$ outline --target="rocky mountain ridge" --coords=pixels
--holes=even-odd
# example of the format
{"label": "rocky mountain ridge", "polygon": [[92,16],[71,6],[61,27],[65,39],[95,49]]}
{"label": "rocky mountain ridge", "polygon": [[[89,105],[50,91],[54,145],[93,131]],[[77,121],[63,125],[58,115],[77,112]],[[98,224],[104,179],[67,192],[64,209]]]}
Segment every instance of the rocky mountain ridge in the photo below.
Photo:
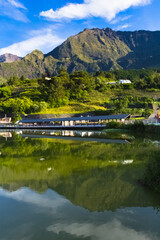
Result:
{"label": "rocky mountain ridge", "polygon": [[60,45],[44,56],[40,51],[36,50],[29,54],[24,58],[20,60],[9,64],[1,63],[0,66],[0,76],[7,77],[15,75],[19,76],[24,75],[28,78],[35,78],[43,76],[51,76],[57,73],[59,68],[64,67],[70,72],[82,70],[90,72],[103,71],[107,71],[117,69],[135,69],[156,67],[160,67],[160,31],[143,31],[143,30],[131,32],[132,31],[115,31],[109,28],[101,29],[95,28],[93,29],[86,29],[78,34],[70,37]]}
{"label": "rocky mountain ridge", "polygon": [[0,55],[0,63],[10,63],[21,60],[22,58],[15,55],[8,53],[4,53],[6,54]]}

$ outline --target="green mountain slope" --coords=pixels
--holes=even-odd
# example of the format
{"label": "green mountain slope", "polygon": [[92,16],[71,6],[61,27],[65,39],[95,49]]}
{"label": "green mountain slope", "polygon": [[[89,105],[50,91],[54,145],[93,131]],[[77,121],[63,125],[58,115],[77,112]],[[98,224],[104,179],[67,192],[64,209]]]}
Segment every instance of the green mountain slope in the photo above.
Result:
{"label": "green mountain slope", "polygon": [[24,75],[28,78],[34,78],[46,75],[51,76],[57,73],[58,69],[63,66],[66,67],[69,73],[79,70],[84,70],[89,72],[93,72],[101,70],[106,71],[113,69],[129,69],[136,68],[134,69],[153,67],[160,67],[160,31],[151,32],[149,31],[142,31],[128,32],[114,31],[108,28],[104,29],[86,29],[82,32],[74,36],[72,36],[59,46],[49,53],[45,55],[37,50],[34,51],[18,62],[10,63],[0,63],[0,76],[7,77],[15,75],[19,76]]}
{"label": "green mountain slope", "polygon": [[117,64],[116,60],[125,56],[131,52],[130,48],[119,38],[115,31],[108,29],[86,29],[82,32],[76,35],[69,38],[61,45],[48,54],[46,56],[50,55],[57,59],[62,61],[69,71],[70,72],[78,70],[86,70],[90,72],[100,70],[108,70],[112,68],[119,68],[121,67]]}
{"label": "green mountain slope", "polygon": [[117,34],[120,38],[131,50],[129,54],[122,58],[118,59],[118,61],[117,61],[121,66],[124,69],[136,68],[136,69],[152,67],[160,67],[160,31],[150,32],[152,31],[136,31],[134,32],[117,32]]}
{"label": "green mountain slope", "polygon": [[116,32],[108,28],[100,30],[101,29],[87,29],[77,35],[73,36],[68,39],[60,46],[55,49],[46,56],[50,55],[64,62],[66,67],[68,68],[69,72],[81,69],[90,72],[101,70],[105,71],[106,70],[117,69],[121,68],[126,69],[136,68],[136,69],[152,67],[160,67],[160,31],[153,32],[147,31],[123,32],[120,31]]}
{"label": "green mountain slope", "polygon": [[19,77],[23,75],[28,78],[35,78],[40,77],[44,75],[48,75],[48,71],[50,71],[52,75],[54,71],[54,66],[56,66],[56,62],[57,62],[53,57],[49,57],[45,58],[42,52],[38,51],[39,50],[34,50],[33,52],[29,54],[25,57],[22,60],[11,63],[1,63],[0,66],[0,76],[6,77],[15,76]]}

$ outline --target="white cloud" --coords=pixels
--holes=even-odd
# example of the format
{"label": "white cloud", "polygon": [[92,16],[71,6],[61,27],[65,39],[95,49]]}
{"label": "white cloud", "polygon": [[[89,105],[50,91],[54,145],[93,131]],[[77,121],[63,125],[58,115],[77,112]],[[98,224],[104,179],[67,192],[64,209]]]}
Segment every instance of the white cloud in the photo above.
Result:
{"label": "white cloud", "polygon": [[0,0],[0,15],[9,17],[18,21],[27,22],[29,21],[27,17],[26,17],[24,12],[22,11],[27,10],[25,6],[23,4],[16,0]]}
{"label": "white cloud", "polygon": [[137,231],[131,228],[129,228],[123,225],[122,224],[119,220],[114,220],[112,221],[101,225],[97,225],[90,223],[85,223],[61,224],[59,223],[48,227],[47,230],[55,233],[58,234],[61,232],[64,232],[69,234],[72,236],[87,238],[91,239],[102,240],[106,239],[111,240],[117,239],[120,240],[154,240],[152,239],[157,240],[157,237],[153,236],[149,236],[149,234],[145,234],[144,232]]}
{"label": "white cloud", "polygon": [[9,3],[13,6],[17,8],[19,8],[26,9],[26,8],[23,4],[18,1],[12,0],[8,0]]}
{"label": "white cloud", "polygon": [[129,27],[131,27],[131,25],[129,24],[123,24],[125,25],[121,25],[116,28],[116,30],[121,30],[125,29]]}
{"label": "white cloud", "polygon": [[43,52],[44,53],[46,53],[52,50],[57,46],[63,42],[64,40],[59,37],[50,29],[46,29],[44,30],[33,31],[28,35],[31,35],[27,40],[16,43],[13,44],[7,47],[3,48],[0,49],[0,55],[5,53],[9,53],[17,55],[23,57],[27,54],[36,49],[37,49]]}
{"label": "white cloud", "polygon": [[98,4],[96,0],[84,0],[83,4],[78,4],[70,3],[59,9],[55,10],[51,9],[47,11],[41,11],[40,16],[47,18],[47,19],[55,21],[63,19],[84,19],[88,17],[100,17],[104,18],[109,21],[110,21],[114,18],[115,18],[116,14],[127,9],[131,7],[138,6],[142,6],[150,3],[152,1],[150,0],[102,0],[98,0]]}
{"label": "white cloud", "polygon": [[55,212],[59,209],[57,208],[64,207],[62,206],[69,203],[69,201],[59,195],[55,192],[53,191],[51,196],[43,195],[41,195],[27,188],[22,188],[13,192],[10,192],[1,188],[0,189],[0,196],[2,196],[13,199],[19,201],[33,204],[38,206],[40,207],[53,209],[51,210]]}
{"label": "white cloud", "polygon": [[122,22],[127,20],[133,16],[129,15],[126,15],[128,16],[118,17],[113,19],[110,23],[113,24],[117,24],[118,22]]}

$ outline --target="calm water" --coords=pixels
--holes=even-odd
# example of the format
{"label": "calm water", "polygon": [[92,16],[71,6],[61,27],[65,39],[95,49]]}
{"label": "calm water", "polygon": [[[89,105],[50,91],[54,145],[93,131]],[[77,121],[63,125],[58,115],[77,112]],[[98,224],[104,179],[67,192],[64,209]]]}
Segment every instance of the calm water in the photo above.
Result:
{"label": "calm water", "polygon": [[21,131],[17,132],[0,132],[0,240],[74,240],[156,240],[160,239],[160,194],[147,189],[139,184],[138,180],[142,178],[147,163],[160,155],[160,140],[155,137],[145,136],[144,137],[134,136],[128,133],[108,132],[95,132],[51,131]]}

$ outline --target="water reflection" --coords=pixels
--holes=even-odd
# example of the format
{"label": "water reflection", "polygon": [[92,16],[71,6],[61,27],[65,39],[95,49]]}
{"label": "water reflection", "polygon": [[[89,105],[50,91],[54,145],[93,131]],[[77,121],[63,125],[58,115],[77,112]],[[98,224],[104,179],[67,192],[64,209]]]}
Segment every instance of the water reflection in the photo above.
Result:
{"label": "water reflection", "polygon": [[[160,147],[155,143],[155,139],[150,140],[137,138],[127,133],[114,133],[87,132],[87,134],[82,132],[77,137],[77,131],[74,135],[78,140],[74,141],[73,132],[71,133],[67,132],[61,136],[59,132],[27,132],[21,131],[17,133],[12,132],[12,137],[5,141],[6,134],[1,134],[0,143],[0,186],[0,239],[9,240],[14,238],[18,239],[46,239],[83,239],[114,240],[121,239],[126,240],[130,239],[139,240],[155,240],[160,239],[160,231],[159,227],[160,217],[156,210],[159,206],[160,194],[146,189],[138,183],[144,172],[144,165],[149,161],[151,161],[160,154]],[[119,144],[111,142],[105,142],[106,138],[108,140],[126,140],[131,144]],[[81,141],[85,138],[88,141]],[[94,141],[89,141],[93,137]],[[60,139],[56,136],[64,138]]]}
{"label": "water reflection", "polygon": [[47,230],[57,234],[59,235],[61,231],[62,232],[68,233],[68,234],[73,236],[87,238],[101,240],[107,239],[111,239],[128,240],[128,239],[133,240],[149,240],[158,239],[153,235],[149,236],[142,231],[143,232],[137,232],[137,231],[122,224],[119,220],[115,219],[114,220],[108,223],[102,224],[100,225],[88,223],[73,223],[69,225],[70,224],[60,224],[52,225],[47,228]]}
{"label": "water reflection", "polygon": [[0,132],[0,136],[5,137],[5,139],[12,137],[12,136],[14,132],[15,135],[15,133],[24,138],[30,137],[39,138],[46,138],[65,139],[71,139],[83,141],[94,141],[110,143],[120,143],[124,144],[125,143],[129,143],[128,139],[127,139],[126,135],[122,134],[121,133],[119,137],[118,135],[118,139],[107,138],[107,134],[106,132],[94,131],[95,132],[87,131],[82,131],[62,130],[53,130],[55,131],[47,130],[31,130],[27,129],[29,130],[21,130],[17,131],[13,130],[13,133],[11,132]]}
{"label": "water reflection", "polygon": [[70,202],[69,201],[62,197],[54,191],[50,191],[52,197],[46,193],[44,195],[40,195],[33,191],[32,191],[28,188],[21,188],[15,191],[10,192],[1,188],[0,189],[0,196],[2,196],[8,198],[13,199],[17,201],[21,201],[25,203],[30,203],[40,207],[47,208],[53,211],[52,212],[52,213],[56,213],[58,208],[61,207],[66,204]]}
{"label": "water reflection", "polygon": [[[160,216],[156,215],[152,208],[126,208],[120,209],[115,212],[106,211],[101,213],[93,212],[91,213],[85,209],[77,207],[53,191],[49,190],[42,195],[32,191],[27,188],[23,188],[11,193],[0,189],[1,202],[3,205],[3,210],[1,205],[0,208],[1,212],[0,219],[2,230],[0,233],[1,239],[11,240],[14,236],[18,239],[27,239],[31,240],[38,239],[47,239],[45,240],[54,239],[93,239],[103,240],[105,239],[110,240],[114,239],[125,240],[131,239],[144,240],[158,240],[160,236],[159,224]],[[4,212],[8,215],[4,217]],[[8,206],[8,211],[6,211]]]}

